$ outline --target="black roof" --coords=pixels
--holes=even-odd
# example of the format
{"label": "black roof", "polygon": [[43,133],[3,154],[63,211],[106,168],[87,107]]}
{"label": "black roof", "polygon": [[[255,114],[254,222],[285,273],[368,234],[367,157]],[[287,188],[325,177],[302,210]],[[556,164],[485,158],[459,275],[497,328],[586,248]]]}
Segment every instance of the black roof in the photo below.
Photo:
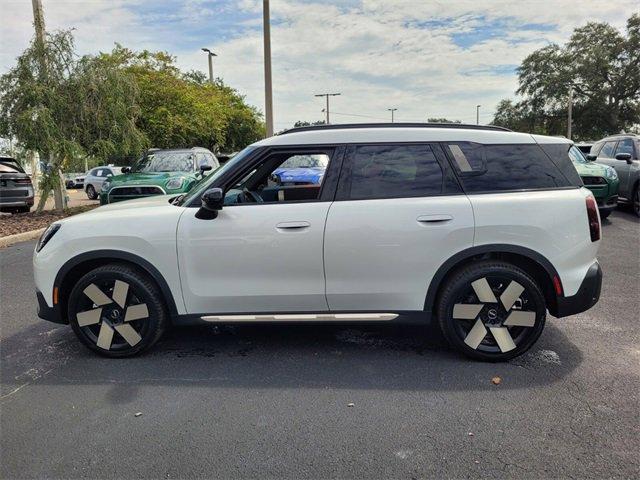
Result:
{"label": "black roof", "polygon": [[321,130],[344,129],[384,128],[438,128],[461,129],[504,131],[510,132],[511,130],[500,126],[467,124],[455,123],[407,123],[397,122],[395,123],[366,123],[315,125],[296,127],[282,131],[277,135],[307,131]]}

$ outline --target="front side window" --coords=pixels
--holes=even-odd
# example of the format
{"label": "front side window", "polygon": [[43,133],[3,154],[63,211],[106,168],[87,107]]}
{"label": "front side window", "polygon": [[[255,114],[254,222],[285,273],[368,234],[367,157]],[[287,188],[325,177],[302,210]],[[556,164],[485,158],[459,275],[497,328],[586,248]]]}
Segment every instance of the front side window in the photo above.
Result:
{"label": "front side window", "polygon": [[608,141],[610,142],[606,142],[598,154],[599,157],[608,158],[613,158],[614,156],[614,152],[616,144],[616,141]]}
{"label": "front side window", "polygon": [[634,158],[634,149],[633,140],[629,138],[619,141],[615,153],[616,155],[622,153],[627,153],[631,155],[631,158]]}
{"label": "front side window", "polygon": [[483,145],[463,142],[446,145],[465,189],[469,193],[478,193],[565,187],[570,185],[567,179],[537,144]]}
{"label": "front side window", "polygon": [[191,152],[157,151],[147,155],[140,160],[132,170],[136,172],[146,172],[150,173],[161,172],[190,172],[194,170],[194,154]]}
{"label": "front side window", "polygon": [[348,198],[353,200],[383,198],[391,198],[414,197],[437,195],[442,194],[443,176],[442,169],[429,145],[368,145],[356,147],[352,160],[350,183],[348,190]]}
{"label": "front side window", "polygon": [[231,205],[253,203],[285,203],[290,202],[313,201],[319,199],[325,172],[330,160],[331,151],[324,152],[301,153],[273,153],[249,171],[241,175],[225,193],[225,205]]}

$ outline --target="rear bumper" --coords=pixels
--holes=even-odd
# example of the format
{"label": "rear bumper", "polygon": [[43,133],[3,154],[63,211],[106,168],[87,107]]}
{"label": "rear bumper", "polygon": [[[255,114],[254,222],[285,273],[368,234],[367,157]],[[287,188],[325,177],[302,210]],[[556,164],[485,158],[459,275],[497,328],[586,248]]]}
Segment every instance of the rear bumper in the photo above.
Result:
{"label": "rear bumper", "polygon": [[595,305],[598,301],[601,293],[602,277],[602,270],[598,262],[595,262],[588,270],[576,294],[569,297],[557,296],[557,305],[555,311],[551,311],[551,314],[558,318],[572,315],[586,311]]}
{"label": "rear bumper", "polygon": [[67,323],[61,316],[58,308],[48,306],[44,297],[42,293],[36,290],[36,295],[38,303],[38,309],[37,313],[39,318],[55,323],[63,324]]}

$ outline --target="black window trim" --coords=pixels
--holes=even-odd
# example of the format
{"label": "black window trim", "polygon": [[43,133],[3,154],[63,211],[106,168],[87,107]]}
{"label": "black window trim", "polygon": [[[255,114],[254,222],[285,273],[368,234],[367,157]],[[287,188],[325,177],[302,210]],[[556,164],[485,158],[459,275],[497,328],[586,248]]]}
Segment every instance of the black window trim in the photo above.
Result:
{"label": "black window trim", "polygon": [[[465,195],[459,181],[455,176],[439,142],[428,141],[392,142],[381,142],[373,142],[353,143],[347,144],[342,168],[335,197],[335,201],[350,201],[387,200],[394,200],[412,198],[426,198],[459,195]],[[381,196],[369,197],[361,199],[354,199],[350,198],[350,189],[353,164],[356,148],[362,146],[426,146],[430,147],[442,171],[442,177],[441,192],[437,194],[400,196]],[[460,191],[447,190],[447,180],[454,182]]]}

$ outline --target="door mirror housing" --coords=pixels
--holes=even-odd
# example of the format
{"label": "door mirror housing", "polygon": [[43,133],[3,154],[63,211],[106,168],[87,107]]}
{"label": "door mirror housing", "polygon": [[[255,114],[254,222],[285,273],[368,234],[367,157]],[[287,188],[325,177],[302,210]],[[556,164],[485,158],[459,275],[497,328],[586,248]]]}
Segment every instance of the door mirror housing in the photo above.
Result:
{"label": "door mirror housing", "polygon": [[203,164],[199,167],[201,175],[202,174],[207,171],[211,171],[212,170],[212,166],[207,164]]}
{"label": "door mirror housing", "polygon": [[625,161],[629,164],[633,163],[632,162],[632,157],[630,153],[619,153],[615,155],[615,159]]}
{"label": "door mirror housing", "polygon": [[196,214],[196,218],[203,219],[214,219],[218,216],[218,212],[223,209],[224,197],[224,191],[220,188],[210,188],[204,192],[201,198],[201,207]]}
{"label": "door mirror housing", "polygon": [[131,167],[127,166],[123,167],[122,167],[121,171],[123,174],[130,173],[131,171]]}
{"label": "door mirror housing", "polygon": [[590,161],[595,161],[597,159],[597,155],[593,154],[587,154],[586,157],[587,160]]}

